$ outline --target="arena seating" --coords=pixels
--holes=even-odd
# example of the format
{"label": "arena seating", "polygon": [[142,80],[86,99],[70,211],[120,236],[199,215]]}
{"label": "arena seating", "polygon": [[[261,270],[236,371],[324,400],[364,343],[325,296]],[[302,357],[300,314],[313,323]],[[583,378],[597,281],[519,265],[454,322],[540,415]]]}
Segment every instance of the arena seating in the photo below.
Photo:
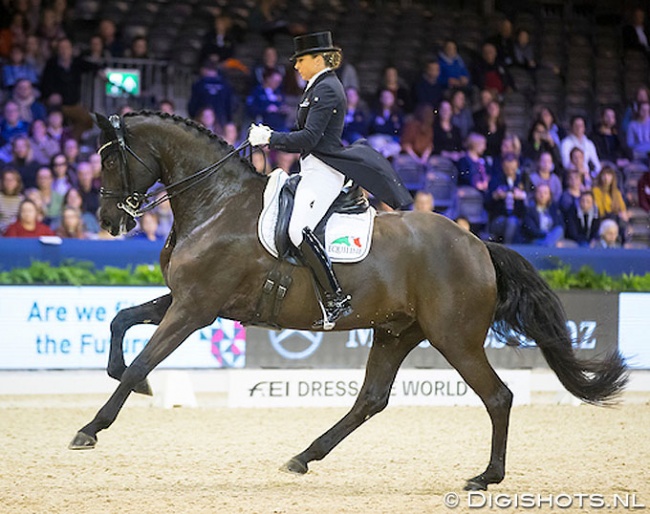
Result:
{"label": "arena seating", "polygon": [[[541,65],[533,75],[523,70],[512,70],[518,91],[505,97],[505,116],[508,127],[520,137],[524,137],[536,105],[548,105],[562,120],[578,113],[593,116],[595,107],[606,104],[621,107],[638,86],[648,81],[648,60],[634,51],[623,54],[620,42],[620,14],[608,17],[607,2],[573,3],[573,11],[559,2],[527,2],[512,18],[514,26],[528,29],[538,52]],[[470,66],[483,40],[496,31],[496,23],[505,15],[498,12],[486,18],[478,13],[480,7],[464,1],[462,10],[452,2],[436,2],[432,4],[383,2],[367,8],[351,7],[346,11],[320,8],[300,13],[301,19],[311,30],[334,30],[336,42],[344,48],[346,58],[358,70],[362,95],[369,97],[375,94],[382,70],[387,64],[395,64],[407,82],[414,79],[424,61],[435,54],[444,40],[450,37],[458,39],[460,53]],[[196,69],[201,39],[211,26],[215,3],[201,1],[183,4],[159,0],[125,0],[102,3],[97,0],[78,0],[75,6],[76,17],[87,22],[95,22],[106,16],[120,24],[123,37],[128,40],[137,35],[148,36],[151,52],[159,58]],[[250,67],[258,61],[266,41],[258,34],[249,31],[237,51],[237,58]],[[291,36],[278,36],[274,42],[283,60],[292,52]],[[248,4],[243,1],[227,2],[232,12]]]}
{"label": "arena seating", "polygon": [[[583,1],[535,0],[495,3],[505,11],[482,15],[485,3],[478,0],[395,1],[339,2],[332,0],[278,2],[282,18],[292,23],[300,23],[310,30],[333,30],[335,42],[343,48],[345,60],[355,66],[359,77],[361,94],[368,104],[374,101],[383,70],[388,65],[396,66],[405,83],[412,84],[428,59],[435,56],[447,37],[458,41],[459,52],[471,70],[486,38],[496,33],[498,24],[507,15],[515,27],[528,29],[537,52],[539,66],[536,70],[510,69],[517,89],[504,93],[502,112],[508,131],[525,140],[539,106],[549,107],[564,124],[573,114],[582,114],[592,123],[602,105],[612,106],[621,114],[638,87],[649,83],[649,65],[646,56],[634,51],[624,51],[621,40],[623,6],[600,0]],[[246,17],[255,3],[248,0],[195,0],[186,3],[167,0],[120,0],[112,3],[95,0],[75,0],[74,5],[76,40],[87,41],[101,19],[108,18],[116,22],[125,44],[136,36],[147,36],[150,52],[163,63],[168,64],[175,82],[169,87],[159,87],[149,100],[151,105],[163,97],[173,97],[180,115],[184,113],[192,78],[197,74],[203,37],[209,31],[218,10],[224,8],[241,21],[250,21]],[[448,159],[434,157],[425,169],[398,157],[393,163],[412,190],[423,188],[434,192],[436,208],[468,216],[479,228],[487,221],[475,194],[455,186],[455,167]],[[633,243],[642,246],[650,245],[650,231],[647,214],[636,205],[636,185],[641,174],[647,170],[646,164],[635,163],[621,169],[621,184],[630,208]],[[245,32],[234,56],[249,69],[258,64],[264,48],[270,42],[253,28]],[[241,71],[228,71],[229,79],[241,100],[250,90],[251,76]],[[293,51],[292,36],[280,33],[272,39],[282,63]],[[104,84],[99,81],[92,86],[91,100],[102,95]]]}

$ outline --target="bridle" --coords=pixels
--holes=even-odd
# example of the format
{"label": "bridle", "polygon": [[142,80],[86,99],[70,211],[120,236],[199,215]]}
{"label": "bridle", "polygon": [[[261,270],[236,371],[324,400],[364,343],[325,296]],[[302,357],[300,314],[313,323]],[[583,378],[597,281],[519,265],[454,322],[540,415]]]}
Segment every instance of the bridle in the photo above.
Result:
{"label": "bridle", "polygon": [[[109,141],[99,148],[98,152],[101,157],[103,151],[115,144],[118,148],[120,161],[120,176],[123,190],[117,191],[100,187],[100,194],[102,198],[118,198],[117,208],[123,210],[133,218],[137,218],[164,202],[186,191],[207,178],[222,167],[226,160],[250,146],[250,141],[246,140],[215,163],[211,164],[204,168],[167,186],[163,186],[151,192],[136,191],[133,186],[131,173],[129,173],[127,159],[129,154],[155,176],[155,173],[133,149],[127,144],[121,117],[117,115],[110,115],[109,120],[116,134],[116,138]],[[163,191],[167,192],[153,201],[149,201],[159,195]]]}

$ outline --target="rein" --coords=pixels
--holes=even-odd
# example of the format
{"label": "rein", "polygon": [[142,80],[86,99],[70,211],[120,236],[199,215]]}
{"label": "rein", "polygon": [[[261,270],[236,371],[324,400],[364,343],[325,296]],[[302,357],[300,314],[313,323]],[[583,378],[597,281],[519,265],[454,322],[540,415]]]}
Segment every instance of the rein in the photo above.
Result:
{"label": "rein", "polygon": [[[125,191],[116,191],[100,188],[100,195],[105,198],[123,198],[123,201],[117,203],[117,207],[134,218],[140,217],[145,213],[153,209],[162,203],[183,193],[203,181],[221,168],[228,159],[250,146],[249,140],[245,141],[228,153],[218,161],[198,171],[171,184],[159,188],[149,193],[144,193],[133,190],[131,178],[127,168],[127,153],[131,155],[150,172],[154,174],[153,170],[138,156],[126,142],[120,116],[112,115],[109,119],[116,133],[117,138],[106,143],[99,148],[98,152],[101,156],[102,151],[116,143],[119,145],[120,159],[124,165],[120,167],[120,173]],[[163,196],[143,206],[148,201],[155,197],[162,191],[167,191]]]}

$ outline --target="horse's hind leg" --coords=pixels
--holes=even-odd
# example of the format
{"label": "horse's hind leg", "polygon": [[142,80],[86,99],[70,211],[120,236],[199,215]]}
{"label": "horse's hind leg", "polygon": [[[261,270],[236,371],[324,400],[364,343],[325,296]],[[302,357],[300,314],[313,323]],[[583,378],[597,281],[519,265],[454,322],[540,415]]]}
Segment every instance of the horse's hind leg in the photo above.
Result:
{"label": "horse's hind leg", "polygon": [[387,406],[391,388],[398,370],[407,354],[424,338],[417,324],[399,337],[395,337],[380,329],[375,329],[373,344],[369,354],[364,382],[359,394],[351,410],[331,428],[315,440],[307,449],[284,464],[281,470],[296,473],[303,474],[308,471],[308,463],[314,460],[321,460],[337,445],[346,437],[372,416],[380,412]]}
{"label": "horse's hind leg", "polygon": [[[123,339],[128,329],[137,324],[159,324],[171,304],[172,298],[171,294],[167,294],[149,302],[136,306],[120,310],[111,323],[111,342],[107,370],[109,376],[119,381],[126,369],[123,350]],[[144,380],[134,386],[134,392],[148,395],[152,394],[148,381]]]}
{"label": "horse's hind leg", "polygon": [[505,475],[505,459],[509,418],[513,395],[506,385],[502,382],[488,361],[483,348],[483,338],[480,337],[466,340],[466,345],[457,340],[442,348],[438,348],[449,362],[460,374],[466,382],[482,400],[489,414],[492,425],[492,440],[490,460],[486,470],[479,475],[468,480],[465,487],[466,490],[486,490],[489,484],[501,482]]}

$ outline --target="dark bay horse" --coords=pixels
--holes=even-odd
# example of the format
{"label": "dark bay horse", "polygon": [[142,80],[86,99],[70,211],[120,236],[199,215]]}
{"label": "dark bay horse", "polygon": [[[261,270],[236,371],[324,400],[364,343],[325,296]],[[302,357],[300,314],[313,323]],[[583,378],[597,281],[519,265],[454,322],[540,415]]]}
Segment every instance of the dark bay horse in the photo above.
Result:
{"label": "dark bay horse", "polygon": [[[599,361],[577,361],[559,299],[524,258],[504,246],[483,242],[440,215],[414,212],[380,213],[375,222],[373,243],[369,256],[361,263],[334,265],[344,289],[352,295],[353,314],[337,322],[336,329],[374,328],[374,337],[367,364],[364,383],[351,410],[304,451],[289,460],[282,469],[306,474],[309,462],[321,459],[362,423],[385,408],[396,373],[408,353],[426,338],[442,354],[484,402],[492,423],[492,443],[489,463],[485,471],[467,481],[466,489],[483,489],[504,479],[506,444],[512,394],[488,362],[483,345],[489,328],[514,345],[516,334],[537,342],[548,363],[568,391],[585,402],[602,405],[611,401],[626,383],[628,369],[617,351]],[[170,293],[148,303],[121,311],[111,323],[112,341],[107,373],[121,382],[91,422],[82,428],[69,446],[74,449],[94,448],[98,432],[111,426],[131,391],[148,392],[146,376],[193,332],[212,323],[217,316],[251,323],[265,277],[275,262],[258,241],[256,226],[267,178],[258,175],[246,160],[234,154],[205,179],[170,200],[175,218],[173,232],[161,255],[161,264]],[[134,226],[133,210],[140,206],[144,192],[159,180],[168,187],[223,159],[234,149],[195,123],[176,116],[144,112],[108,119],[97,114],[96,121],[102,130],[102,195],[100,219],[103,227],[115,235]],[[277,322],[283,327],[308,330],[320,314],[308,269],[297,268]],[[142,352],[126,368],[122,351],[122,339],[128,327],[140,323],[154,323],[159,326]]]}

